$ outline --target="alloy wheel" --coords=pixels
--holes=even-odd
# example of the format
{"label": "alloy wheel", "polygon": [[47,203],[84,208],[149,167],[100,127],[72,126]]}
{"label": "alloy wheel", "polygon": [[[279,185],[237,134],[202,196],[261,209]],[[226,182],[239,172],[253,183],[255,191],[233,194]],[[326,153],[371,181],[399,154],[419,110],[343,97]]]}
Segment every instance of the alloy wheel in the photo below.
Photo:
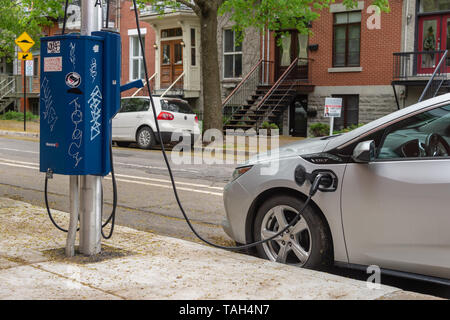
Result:
{"label": "alloy wheel", "polygon": [[[302,215],[297,222],[285,232],[271,241],[267,242],[262,245],[267,256],[270,260],[302,267],[307,262],[311,252],[312,243],[310,230],[307,222]],[[284,205],[278,205],[267,212],[263,219],[261,227],[261,239],[263,240],[272,237],[287,226],[298,214],[297,210],[291,207]]]}

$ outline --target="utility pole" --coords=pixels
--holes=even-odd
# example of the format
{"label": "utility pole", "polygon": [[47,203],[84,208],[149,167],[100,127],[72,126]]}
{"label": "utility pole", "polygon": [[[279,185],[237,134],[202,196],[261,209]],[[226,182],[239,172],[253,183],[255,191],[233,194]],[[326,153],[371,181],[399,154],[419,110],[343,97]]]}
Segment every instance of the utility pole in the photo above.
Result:
{"label": "utility pole", "polygon": [[[85,255],[91,256],[101,253],[102,203],[102,176],[81,176],[80,181],[80,204],[79,208],[80,212],[80,252]],[[93,32],[101,30],[102,18],[102,8],[98,0],[81,0],[81,34],[89,36]],[[71,192],[76,198],[75,191],[78,186],[78,179],[71,179]],[[78,207],[73,206],[74,210]]]}

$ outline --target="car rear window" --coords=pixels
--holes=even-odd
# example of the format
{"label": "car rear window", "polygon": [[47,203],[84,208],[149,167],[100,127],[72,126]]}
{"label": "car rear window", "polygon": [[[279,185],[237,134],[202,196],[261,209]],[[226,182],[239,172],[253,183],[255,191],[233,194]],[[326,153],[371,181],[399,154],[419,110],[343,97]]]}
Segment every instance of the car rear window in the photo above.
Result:
{"label": "car rear window", "polygon": [[166,111],[173,112],[188,114],[195,114],[187,103],[183,101],[169,100],[161,100],[162,110]]}
{"label": "car rear window", "polygon": [[135,112],[148,111],[150,105],[149,104],[149,100],[136,98],[137,99],[122,99],[121,102],[121,108],[119,112],[123,113],[124,112]]}

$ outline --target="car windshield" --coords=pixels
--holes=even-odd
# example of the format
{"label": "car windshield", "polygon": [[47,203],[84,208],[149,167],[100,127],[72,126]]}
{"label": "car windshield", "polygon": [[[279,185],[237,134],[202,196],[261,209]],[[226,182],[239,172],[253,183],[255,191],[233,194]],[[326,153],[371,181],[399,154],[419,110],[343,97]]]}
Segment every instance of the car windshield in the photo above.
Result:
{"label": "car windshield", "polygon": [[190,106],[186,102],[179,100],[161,100],[162,108],[162,110],[166,111],[173,112],[188,114],[195,114],[192,110]]}

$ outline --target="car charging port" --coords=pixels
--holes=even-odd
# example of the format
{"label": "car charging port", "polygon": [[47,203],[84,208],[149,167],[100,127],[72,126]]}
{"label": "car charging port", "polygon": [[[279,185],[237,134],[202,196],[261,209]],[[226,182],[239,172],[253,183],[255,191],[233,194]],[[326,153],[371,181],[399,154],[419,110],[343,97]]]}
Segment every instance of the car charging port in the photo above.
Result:
{"label": "car charging port", "polygon": [[338,179],[336,175],[333,171],[329,170],[316,170],[312,172],[312,176],[315,178],[320,175],[320,179],[318,182],[317,190],[321,191],[322,192],[334,192],[337,190],[338,184]]}

